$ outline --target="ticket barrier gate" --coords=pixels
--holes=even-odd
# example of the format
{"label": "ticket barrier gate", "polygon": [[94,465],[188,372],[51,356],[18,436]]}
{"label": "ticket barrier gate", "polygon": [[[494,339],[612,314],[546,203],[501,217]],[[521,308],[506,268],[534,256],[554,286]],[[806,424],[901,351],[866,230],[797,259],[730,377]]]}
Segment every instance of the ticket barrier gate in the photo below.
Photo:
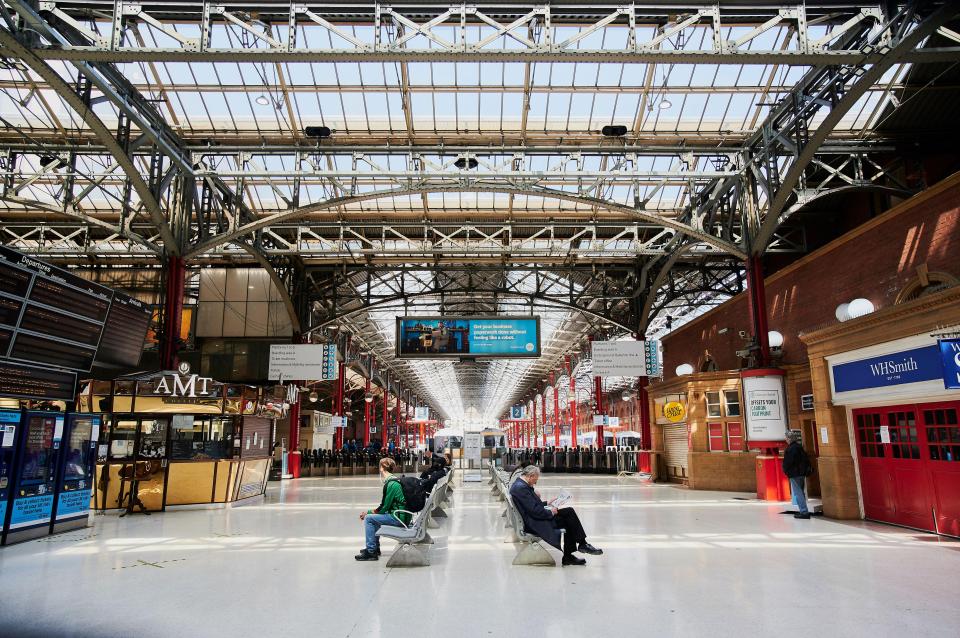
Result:
{"label": "ticket barrier gate", "polygon": [[42,412],[23,412],[14,436],[15,464],[2,539],[3,546],[49,535],[53,511],[59,466],[61,459],[61,443],[66,422],[66,415],[62,413]]}
{"label": "ticket barrier gate", "polygon": [[57,493],[50,533],[58,533],[87,526],[91,500],[91,493],[94,483],[97,447],[102,420],[101,415],[75,414],[68,414],[62,445],[62,455],[63,459],[57,479]]}

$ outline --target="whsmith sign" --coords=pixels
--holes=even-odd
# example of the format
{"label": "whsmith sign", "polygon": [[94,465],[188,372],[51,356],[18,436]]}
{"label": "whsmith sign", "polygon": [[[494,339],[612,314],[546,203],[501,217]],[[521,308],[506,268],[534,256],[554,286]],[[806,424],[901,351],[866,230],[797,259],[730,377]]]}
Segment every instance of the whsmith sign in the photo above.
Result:
{"label": "whsmith sign", "polygon": [[941,348],[936,344],[930,345],[839,364],[832,366],[834,391],[840,393],[936,380],[944,378],[944,367],[941,363]]}
{"label": "whsmith sign", "polygon": [[960,389],[960,339],[945,339],[938,342],[943,372],[944,385],[946,389]]}

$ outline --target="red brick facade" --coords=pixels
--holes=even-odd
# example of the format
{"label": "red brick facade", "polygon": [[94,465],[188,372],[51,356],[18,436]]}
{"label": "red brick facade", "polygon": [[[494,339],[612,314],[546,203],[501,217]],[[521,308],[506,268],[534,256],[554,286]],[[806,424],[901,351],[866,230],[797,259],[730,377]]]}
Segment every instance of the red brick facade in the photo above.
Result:
{"label": "red brick facade", "polygon": [[[858,297],[868,298],[877,309],[892,306],[905,286],[917,278],[918,268],[926,267],[929,272],[944,272],[960,278],[960,174],[956,174],[765,279],[770,329],[785,335],[781,364],[801,364],[807,361],[806,348],[798,338],[799,333],[836,323],[835,312],[838,305]],[[704,360],[704,352],[708,349],[720,370],[741,368],[741,363],[735,352],[745,346],[739,331],[750,332],[746,294],[741,294],[664,338],[664,367],[667,378],[674,376],[674,370],[680,363],[690,363],[698,371]]]}

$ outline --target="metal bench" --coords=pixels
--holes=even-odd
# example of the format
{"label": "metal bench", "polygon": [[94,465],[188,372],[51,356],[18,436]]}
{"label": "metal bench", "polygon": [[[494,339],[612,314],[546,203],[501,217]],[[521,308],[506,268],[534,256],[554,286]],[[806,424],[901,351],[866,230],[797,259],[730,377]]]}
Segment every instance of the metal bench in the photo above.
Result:
{"label": "metal bench", "polygon": [[[507,504],[508,520],[512,521],[513,530],[510,538],[505,542],[519,543],[521,546],[512,563],[514,565],[545,566],[556,566],[556,561],[543,545],[544,541],[540,537],[525,531],[522,516],[516,508],[508,491],[507,496]],[[562,528],[561,533],[566,532]]]}
{"label": "metal bench", "polygon": [[377,537],[388,538],[398,542],[398,547],[392,554],[386,564],[387,567],[417,567],[430,565],[429,557],[424,545],[432,544],[433,540],[427,530],[432,520],[432,512],[436,506],[437,490],[434,489],[420,512],[416,513],[400,510],[401,512],[411,514],[414,518],[409,526],[401,523],[401,527],[391,526],[380,527],[377,531]]}

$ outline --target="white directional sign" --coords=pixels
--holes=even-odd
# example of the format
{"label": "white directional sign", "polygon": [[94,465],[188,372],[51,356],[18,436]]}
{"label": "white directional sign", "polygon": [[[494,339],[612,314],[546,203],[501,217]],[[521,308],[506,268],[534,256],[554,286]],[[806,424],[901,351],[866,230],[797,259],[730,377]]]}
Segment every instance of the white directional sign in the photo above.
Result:
{"label": "white directional sign", "polygon": [[303,380],[307,381],[326,380],[335,380],[338,375],[338,367],[336,359],[337,345],[327,344],[271,344],[268,372],[268,379],[273,381],[288,380]]}
{"label": "white directional sign", "polygon": [[618,340],[619,341],[593,341],[592,346],[592,355],[593,375],[601,377],[620,376],[659,376],[661,372],[659,341],[651,341]]}

